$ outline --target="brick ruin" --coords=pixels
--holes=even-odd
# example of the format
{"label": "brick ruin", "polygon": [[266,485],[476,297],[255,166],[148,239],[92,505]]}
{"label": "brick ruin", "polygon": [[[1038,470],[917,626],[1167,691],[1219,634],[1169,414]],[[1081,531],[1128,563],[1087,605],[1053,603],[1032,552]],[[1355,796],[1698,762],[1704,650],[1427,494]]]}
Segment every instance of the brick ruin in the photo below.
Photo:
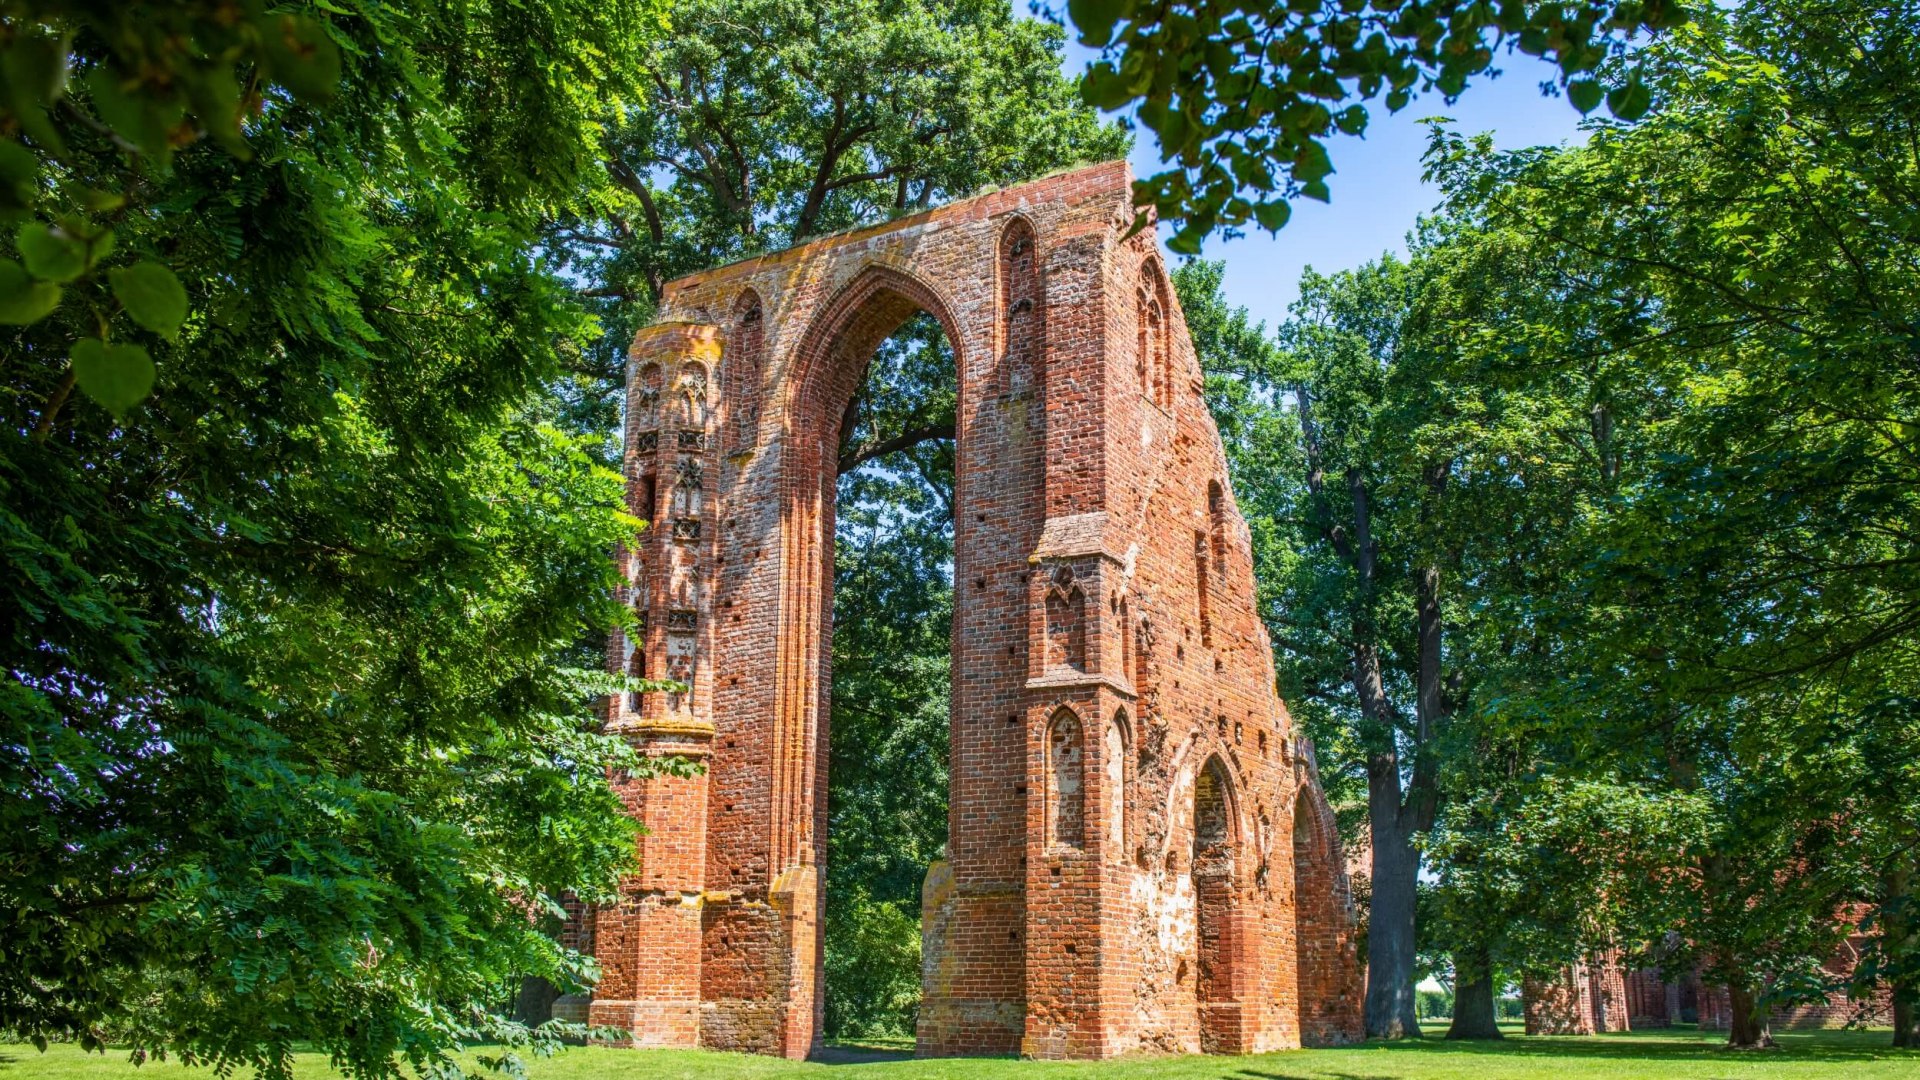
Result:
{"label": "brick ruin", "polygon": [[[1699,971],[1689,970],[1671,980],[1657,968],[1625,968],[1617,951],[1563,967],[1549,977],[1526,980],[1521,988],[1527,1035],[1583,1035],[1664,1028],[1681,1023],[1697,1023],[1702,1030],[1728,1030],[1733,1016],[1726,988],[1703,983]],[[1892,991],[1886,982],[1876,983],[1871,994],[1855,1000],[1847,990],[1869,941],[1857,932],[1838,944],[1821,966],[1821,976],[1830,988],[1813,1000],[1773,1006],[1768,1023],[1775,1029],[1842,1028],[1850,1025],[1885,1024],[1892,1020]],[[1865,914],[1857,908],[1850,913],[1856,924]]]}
{"label": "brick ruin", "polygon": [[[1627,1031],[1651,1025],[1655,1004],[1647,994],[1643,972],[1626,972],[1615,953],[1564,966],[1548,978],[1528,978],[1521,985],[1526,1035],[1587,1035]],[[1661,1026],[1666,1026],[1664,993],[1659,1002]]]}
{"label": "brick ruin", "polygon": [[836,459],[843,415],[877,346],[920,310],[939,319],[958,362],[950,821],[947,855],[925,877],[919,1054],[1099,1058],[1137,1051],[1245,1053],[1359,1039],[1363,983],[1342,853],[1311,753],[1276,694],[1269,639],[1256,613],[1249,533],[1236,507],[1185,324],[1149,229],[1131,237],[1130,173],[1118,162],[1081,169],[675,281],[630,352],[625,462],[632,513],[653,523],[620,558],[643,631],[609,646],[615,669],[685,683],[687,690],[610,701],[606,724],[648,755],[687,755],[707,767],[694,777],[615,778],[624,801],[647,829],[621,902],[582,913],[570,932],[604,971],[592,999],[563,999],[559,1013],[630,1031],[634,1046],[706,1047],[802,1057],[820,1045],[823,1005],[821,930]]}

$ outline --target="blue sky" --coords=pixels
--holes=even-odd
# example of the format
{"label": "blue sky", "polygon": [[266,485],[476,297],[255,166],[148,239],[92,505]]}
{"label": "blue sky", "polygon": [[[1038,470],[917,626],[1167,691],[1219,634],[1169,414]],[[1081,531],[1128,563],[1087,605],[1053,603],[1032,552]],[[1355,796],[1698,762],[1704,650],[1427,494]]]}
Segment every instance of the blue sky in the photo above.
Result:
{"label": "blue sky", "polygon": [[[1419,215],[1430,210],[1438,200],[1438,190],[1421,182],[1420,156],[1426,145],[1425,117],[1450,116],[1462,132],[1492,131],[1497,145],[1506,148],[1580,141],[1579,115],[1564,97],[1542,97],[1538,83],[1554,74],[1553,66],[1518,53],[1498,61],[1506,70],[1499,78],[1472,82],[1461,99],[1449,106],[1438,96],[1419,98],[1395,116],[1375,102],[1365,137],[1334,136],[1328,146],[1336,172],[1330,179],[1331,203],[1296,200],[1290,222],[1275,236],[1256,229],[1238,240],[1209,239],[1202,257],[1226,260],[1225,289],[1232,304],[1243,307],[1270,326],[1281,320],[1297,295],[1301,270],[1308,265],[1324,273],[1358,266],[1386,251],[1405,252],[1406,237]],[[1131,159],[1136,176],[1159,171],[1158,150],[1149,131],[1138,130]],[[1073,42],[1071,26],[1064,70],[1075,79],[1096,53]]]}

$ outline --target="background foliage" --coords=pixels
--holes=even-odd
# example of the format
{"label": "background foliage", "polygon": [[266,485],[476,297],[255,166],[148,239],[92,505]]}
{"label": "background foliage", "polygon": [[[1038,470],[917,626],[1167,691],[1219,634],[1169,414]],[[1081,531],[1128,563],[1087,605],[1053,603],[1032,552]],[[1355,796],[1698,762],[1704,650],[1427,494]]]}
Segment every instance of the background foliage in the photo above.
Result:
{"label": "background foliage", "polygon": [[1836,989],[1817,965],[1847,933],[1869,933],[1856,992],[1883,977],[1895,988],[1898,1041],[1913,1041],[1913,755],[1916,433],[1914,246],[1917,14],[1911,6],[1835,2],[1706,12],[1635,56],[1652,108],[1638,124],[1592,121],[1584,147],[1507,152],[1439,128],[1427,161],[1447,200],[1413,238],[1411,257],[1303,281],[1302,300],[1269,346],[1226,313],[1206,263],[1180,272],[1244,507],[1252,511],[1284,690],[1322,740],[1323,772],[1366,779],[1374,867],[1369,942],[1379,976],[1384,845],[1423,804],[1432,815],[1401,836],[1439,876],[1433,905],[1398,905],[1391,915],[1428,951],[1448,955],[1462,991],[1615,947],[1675,975],[1698,967],[1733,996],[1736,1043],[1764,1043],[1766,1008]]}

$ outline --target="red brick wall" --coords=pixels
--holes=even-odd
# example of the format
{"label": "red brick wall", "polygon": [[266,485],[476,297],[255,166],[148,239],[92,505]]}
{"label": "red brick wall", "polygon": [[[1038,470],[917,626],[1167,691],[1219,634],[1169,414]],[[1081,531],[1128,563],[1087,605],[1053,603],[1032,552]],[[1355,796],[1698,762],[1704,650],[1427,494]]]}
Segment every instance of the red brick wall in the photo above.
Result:
{"label": "red brick wall", "polygon": [[1523,981],[1522,994],[1526,1034],[1531,1035],[1590,1035],[1595,1033],[1590,981],[1586,964],[1576,964],[1561,969],[1548,978],[1530,978]]}
{"label": "red brick wall", "polygon": [[[1807,1003],[1777,1006],[1771,1011],[1770,1024],[1777,1028],[1840,1028],[1852,1023],[1890,1024],[1892,1015],[1891,987],[1884,982],[1876,985],[1872,996],[1859,1000],[1851,999],[1844,985],[1837,986],[1821,999]],[[1726,988],[1717,986],[1699,986],[1697,990],[1699,1026],[1704,1029],[1727,1030],[1731,1023],[1731,1009]],[[1833,983],[1842,984],[1851,979],[1866,941],[1863,936],[1855,935],[1839,945],[1822,966],[1825,977]]]}
{"label": "red brick wall", "polygon": [[1631,1030],[1631,1005],[1627,975],[1616,952],[1564,967],[1549,978],[1533,978],[1523,981],[1522,994],[1527,1035],[1584,1035]]}
{"label": "red brick wall", "polygon": [[593,944],[606,974],[590,1009],[595,1021],[632,1027],[639,1045],[699,1045],[801,1056],[817,1043],[822,1013],[818,894],[824,850],[835,461],[841,416],[877,344],[919,309],[940,319],[960,365],[949,859],[930,870],[924,893],[921,1053],[1101,1057],[1142,1049],[1244,1052],[1357,1036],[1359,969],[1338,841],[1273,680],[1270,645],[1255,612],[1249,536],[1227,490],[1224,455],[1201,396],[1200,371],[1148,230],[1128,240],[1130,175],[1115,162],[1079,170],[674,282],[632,351],[626,461],[636,513],[656,522],[623,557],[647,628],[640,641],[610,643],[610,665],[690,681],[692,692],[610,703],[609,722],[649,753],[696,752],[710,765],[702,778],[635,783],[627,802],[651,829],[626,900],[595,914]]}
{"label": "red brick wall", "polygon": [[1663,982],[1657,969],[1640,968],[1627,973],[1624,979],[1630,1029],[1641,1030],[1668,1027],[1679,1018],[1679,987]]}

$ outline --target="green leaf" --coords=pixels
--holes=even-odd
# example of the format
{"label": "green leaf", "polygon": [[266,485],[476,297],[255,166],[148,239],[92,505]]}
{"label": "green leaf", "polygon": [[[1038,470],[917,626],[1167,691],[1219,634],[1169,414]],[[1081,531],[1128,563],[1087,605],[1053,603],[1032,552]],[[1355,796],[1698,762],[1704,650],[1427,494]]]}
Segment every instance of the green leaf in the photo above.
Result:
{"label": "green leaf", "polygon": [[168,127],[163,116],[150,98],[127,85],[129,81],[117,73],[111,66],[103,64],[89,72],[85,80],[94,113],[116,134],[143,154],[158,154],[166,145]]}
{"label": "green leaf", "polygon": [[1292,176],[1304,184],[1318,181],[1334,172],[1327,150],[1324,145],[1316,141],[1310,140],[1302,144],[1292,163]]}
{"label": "green leaf", "polygon": [[140,325],[171,340],[187,315],[188,299],[184,288],[172,270],[160,263],[149,260],[130,267],[112,270],[109,276],[114,293],[133,320]]}
{"label": "green leaf", "polygon": [[318,102],[330,99],[336,91],[341,77],[341,58],[337,47],[328,35],[324,24],[314,19],[290,14],[266,15],[261,24],[262,43],[269,59],[272,78],[303,101]]}
{"label": "green leaf", "polygon": [[1177,254],[1186,255],[1199,255],[1208,230],[1189,225],[1176,232],[1167,242],[1168,249]]}
{"label": "green leaf", "polygon": [[[73,193],[87,209],[96,213],[111,213],[125,204],[127,196],[118,192],[89,188],[80,188]],[[95,255],[96,262],[104,253]]]}
{"label": "green leaf", "polygon": [[1606,100],[1610,112],[1617,118],[1624,121],[1635,121],[1644,116],[1651,104],[1651,94],[1645,84],[1636,77],[1609,93]]}
{"label": "green leaf", "polygon": [[1096,64],[1091,66],[1081,79],[1080,86],[1082,99],[1088,104],[1103,110],[1115,110],[1126,104],[1134,96],[1128,80],[1105,64]]}
{"label": "green leaf", "polygon": [[240,91],[231,69],[216,66],[197,79],[188,81],[184,88],[193,109],[210,136],[232,155],[241,160],[251,160],[251,151],[242,134],[241,121]]}
{"label": "green leaf", "polygon": [[38,321],[53,311],[59,304],[62,293],[60,286],[51,282],[35,281],[19,263],[13,260],[0,260],[0,325],[27,325]]}
{"label": "green leaf", "polygon": [[1600,83],[1589,79],[1569,81],[1566,88],[1570,102],[1584,115],[1593,111],[1601,102],[1604,92]]}
{"label": "green leaf", "polygon": [[41,35],[25,35],[15,39],[0,56],[0,71],[4,71],[7,84],[12,93],[20,95],[44,107],[52,105],[64,94],[67,82],[67,43],[65,39]]}
{"label": "green leaf", "polygon": [[1068,15],[1080,31],[1080,43],[1095,47],[1103,47],[1110,41],[1115,25],[1132,10],[1132,0],[1068,0]]}
{"label": "green leaf", "polygon": [[155,367],[145,348],[136,344],[107,344],[98,338],[88,337],[76,342],[71,351],[70,358],[77,385],[92,398],[118,417],[148,397],[155,380]]}
{"label": "green leaf", "polygon": [[1291,211],[1290,204],[1283,201],[1258,203],[1254,207],[1254,214],[1261,226],[1271,232],[1276,232],[1285,226],[1290,217]]}
{"label": "green leaf", "polygon": [[87,270],[87,244],[63,231],[52,228],[41,222],[31,221],[23,225],[17,234],[17,244],[26,268],[34,277],[42,280],[63,283],[73,281]]}
{"label": "green leaf", "polygon": [[14,139],[0,139],[0,201],[23,207],[31,206],[38,193],[39,159]]}

